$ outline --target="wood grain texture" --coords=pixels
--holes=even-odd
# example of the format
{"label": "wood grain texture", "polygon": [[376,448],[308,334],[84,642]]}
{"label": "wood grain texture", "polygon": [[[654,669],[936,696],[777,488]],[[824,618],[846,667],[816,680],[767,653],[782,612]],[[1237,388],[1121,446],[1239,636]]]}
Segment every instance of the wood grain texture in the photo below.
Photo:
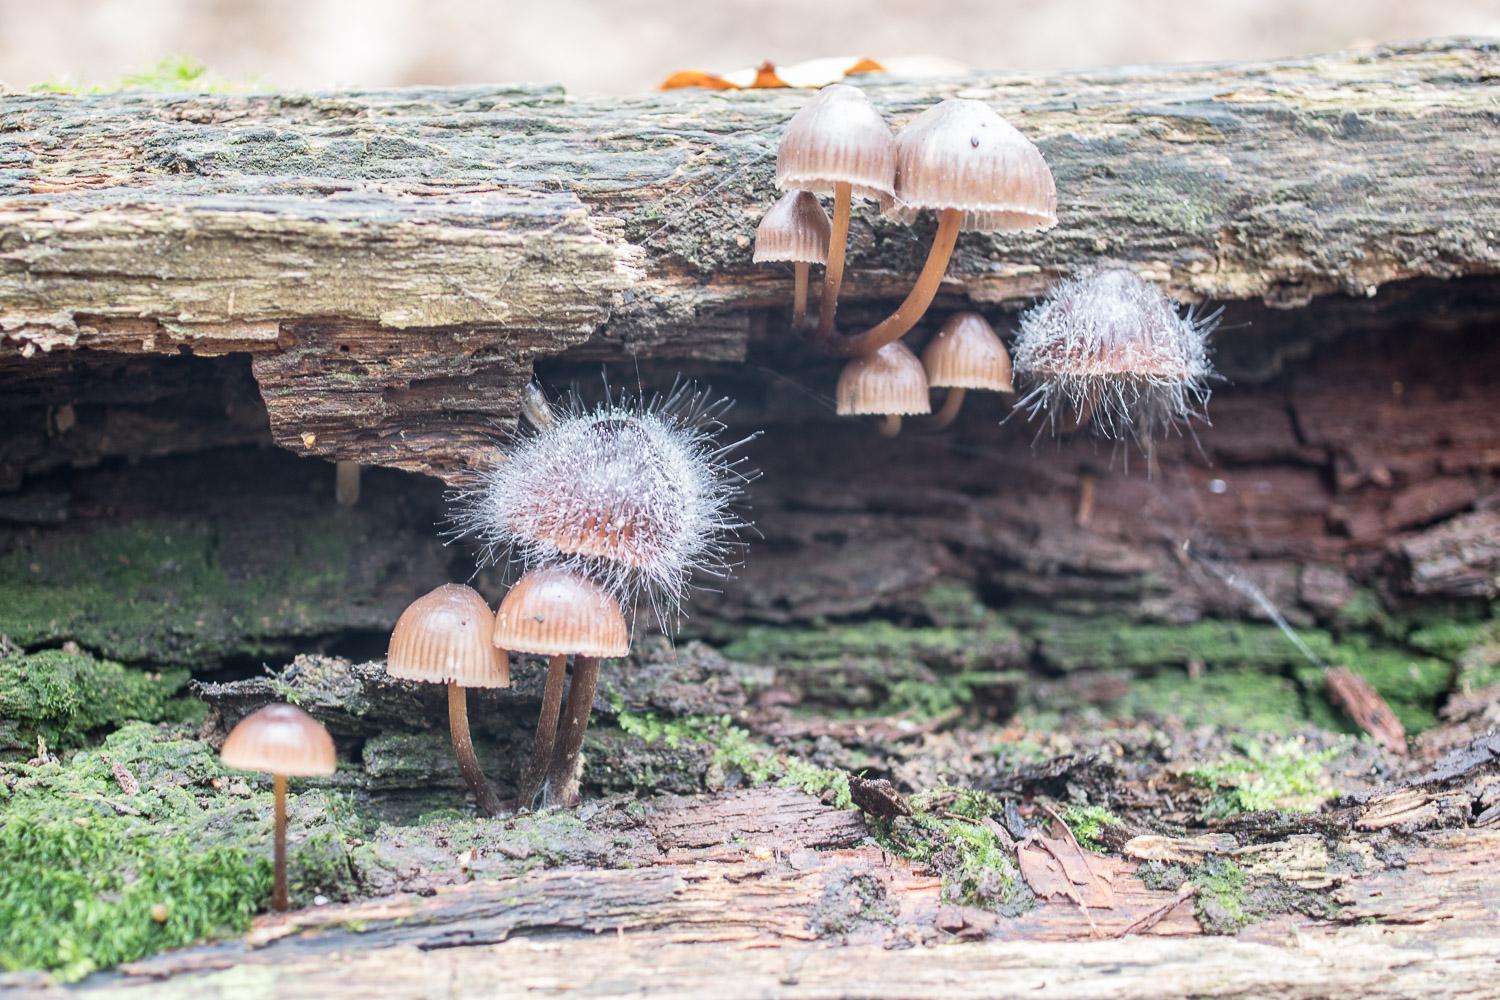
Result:
{"label": "wood grain texture", "polygon": [[[61,349],[252,354],[277,441],[292,450],[445,475],[493,458],[492,424],[509,420],[533,359],[573,350],[575,357],[735,362],[764,331],[783,337],[790,274],[749,264],[754,224],[773,199],[774,146],[784,121],[808,98],[804,92],[668,93],[608,100],[571,96],[544,86],[298,95],[6,95],[0,98],[0,342],[24,355]],[[1500,58],[1492,41],[1440,41],[1275,63],[873,82],[870,95],[896,126],[935,101],[955,94],[987,101],[1039,142],[1058,177],[1060,226],[1047,234],[962,237],[943,298],[993,304],[1033,297],[1054,277],[1103,258],[1127,262],[1187,299],[1253,299],[1293,306],[1325,292],[1364,294],[1401,279],[1492,274],[1500,267],[1494,235],[1500,224],[1500,135],[1493,84]],[[846,290],[851,321],[901,295],[920,261],[930,225],[901,226],[857,213]]]}

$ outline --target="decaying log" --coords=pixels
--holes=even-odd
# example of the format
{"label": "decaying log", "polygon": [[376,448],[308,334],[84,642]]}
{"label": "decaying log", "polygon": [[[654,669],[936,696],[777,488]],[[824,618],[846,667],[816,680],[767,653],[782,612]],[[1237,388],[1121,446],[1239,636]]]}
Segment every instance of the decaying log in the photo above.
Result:
{"label": "decaying log", "polygon": [[[65,350],[210,354],[250,352],[277,442],[295,451],[452,476],[493,456],[492,423],[513,418],[517,393],[539,356],[738,362],[763,335],[784,341],[787,275],[750,266],[748,245],[757,219],[771,201],[774,146],[782,123],[808,98],[804,92],[667,93],[623,101],[571,97],[554,88],[497,87],[301,95],[4,95],[0,109],[0,337],[23,355]],[[870,83],[873,99],[898,125],[935,100],[956,94],[988,101],[1038,141],[1058,176],[1060,227],[1044,235],[962,238],[944,296],[991,304],[1023,300],[1098,257],[1127,261],[1188,299],[1256,299],[1292,306],[1329,291],[1366,295],[1393,281],[1496,273],[1500,144],[1491,87],[1500,59],[1493,41],[1445,41],[1267,64]],[[857,215],[847,293],[849,321],[901,294],[921,255],[926,231]]]}
{"label": "decaying log", "polygon": [[[78,992],[87,996],[199,996],[230,989],[257,995],[279,982],[305,996],[426,996],[437,981],[448,991],[507,996],[566,990],[587,996],[884,996],[979,997],[1020,990],[1048,997],[1296,996],[1482,996],[1500,964],[1492,942],[1493,921],[1500,917],[1500,834],[1470,830],[1429,834],[1395,866],[1337,879],[1342,907],[1331,920],[1287,915],[1231,940],[1202,937],[1187,894],[1146,888],[1126,861],[1115,875],[1112,904],[1085,915],[1070,901],[1044,901],[1018,922],[997,922],[993,914],[943,904],[937,879],[864,843],[865,830],[856,814],[832,810],[794,792],[759,790],[699,799],[666,800],[645,809],[650,847],[638,843],[601,867],[562,867],[263,919],[245,940],[166,954],[92,980]],[[966,937],[990,941],[941,947]],[[1153,915],[1156,921],[1137,935],[1136,926]]]}

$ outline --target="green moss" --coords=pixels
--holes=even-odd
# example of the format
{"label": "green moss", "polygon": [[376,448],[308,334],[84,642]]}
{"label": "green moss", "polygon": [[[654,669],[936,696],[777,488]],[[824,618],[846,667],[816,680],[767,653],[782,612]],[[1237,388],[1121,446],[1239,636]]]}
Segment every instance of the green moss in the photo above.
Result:
{"label": "green moss", "polygon": [[1107,809],[1098,806],[1086,805],[1071,805],[1060,815],[1079,844],[1086,850],[1101,852],[1105,850],[1105,846],[1100,839],[1105,827],[1119,827],[1123,825],[1123,821]]}
{"label": "green moss", "polygon": [[617,722],[623,731],[648,743],[662,743],[673,748],[688,744],[702,744],[711,748],[713,766],[722,772],[737,771],[753,784],[776,783],[783,786],[798,788],[811,795],[830,793],[837,808],[852,807],[847,775],[841,771],[820,768],[754,740],[746,730],[734,725],[729,716],[715,717],[686,716],[664,719],[653,714],[632,713],[616,705]]}
{"label": "green moss", "polygon": [[1293,680],[1265,669],[1242,667],[1215,668],[1194,679],[1180,670],[1165,670],[1151,675],[1132,679],[1124,696],[1111,704],[1111,714],[1127,717],[1154,718],[1176,717],[1191,726],[1211,726],[1222,729],[1290,734],[1306,723],[1311,714],[1303,692]]}
{"label": "green moss", "polygon": [[822,660],[842,657],[911,660],[961,669],[982,669],[1010,662],[1019,646],[1019,635],[1011,626],[991,616],[980,625],[971,627],[905,626],[882,620],[801,629],[776,626],[755,626],[744,631],[722,651],[728,658],[755,663]]}
{"label": "green moss", "polygon": [[[271,796],[268,783],[225,769],[208,745],[167,728],[135,723],[110,735],[98,751],[80,751],[66,764],[0,766],[0,964],[9,969],[46,969],[70,979],[163,949],[243,930],[254,912],[268,901],[270,886]],[[345,801],[297,781],[290,799],[290,883],[294,900],[305,903],[315,893],[346,897],[354,879],[347,848],[363,831]],[[165,907],[164,922],[152,918],[156,906]]]}
{"label": "green moss", "polygon": [[1020,877],[1016,861],[987,820],[1001,812],[1001,802],[986,793],[970,790],[938,789],[910,797],[913,816],[872,823],[877,841],[891,853],[934,870],[942,878],[944,900],[1014,913],[1030,904],[1031,896]]}
{"label": "green moss", "polygon": [[1325,765],[1342,751],[1340,746],[1312,752],[1294,740],[1280,743],[1268,749],[1255,740],[1241,743],[1241,755],[1223,757],[1217,763],[1188,770],[1185,774],[1192,781],[1211,793],[1201,812],[1203,819],[1220,818],[1240,813],[1274,809],[1286,811],[1310,811],[1337,793],[1323,782]]}
{"label": "green moss", "polygon": [[38,735],[54,750],[69,749],[81,745],[90,733],[130,720],[179,721],[201,715],[201,702],[175,696],[187,679],[187,671],[148,673],[79,653],[53,650],[0,657],[0,750],[34,751]]}
{"label": "green moss", "polygon": [[139,521],[86,533],[44,534],[0,556],[0,632],[25,648],[71,640],[112,659],[182,665],[198,664],[234,652],[257,654],[280,650],[287,637],[314,634],[350,625],[350,611],[340,603],[355,570],[354,554],[374,529],[358,511],[289,520],[288,527],[255,553],[254,565],[227,566],[220,558],[218,534],[211,525],[190,521]]}
{"label": "green moss", "polygon": [[1195,914],[1205,932],[1215,934],[1233,934],[1254,920],[1247,907],[1247,891],[1249,880],[1245,872],[1236,864],[1228,859],[1212,857],[1193,871],[1192,880],[1198,889],[1195,901]]}

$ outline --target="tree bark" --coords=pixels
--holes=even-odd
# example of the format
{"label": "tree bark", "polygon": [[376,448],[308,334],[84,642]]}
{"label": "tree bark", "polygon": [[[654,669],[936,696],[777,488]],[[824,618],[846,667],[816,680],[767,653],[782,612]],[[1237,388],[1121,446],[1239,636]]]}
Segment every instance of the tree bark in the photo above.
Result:
{"label": "tree bark", "polygon": [[[807,98],[806,92],[666,93],[625,101],[571,97],[554,88],[495,87],[299,95],[5,95],[0,101],[0,335],[22,354],[81,348],[113,352],[250,353],[277,443],[297,452],[452,476],[494,458],[493,424],[512,421],[533,360],[571,351],[574,358],[739,362],[762,336],[788,341],[790,273],[751,266],[749,248],[756,221],[773,199],[773,151],[783,123]],[[1272,63],[913,82],[870,78],[870,94],[895,125],[955,92],[991,103],[1039,143],[1057,175],[1061,225],[1044,235],[962,237],[942,298],[989,305],[1029,300],[1058,276],[1105,258],[1129,263],[1186,299],[1257,299],[1287,307],[1333,291],[1366,296],[1394,280],[1493,274],[1500,265],[1492,235],[1500,221],[1500,137],[1490,95],[1500,58],[1492,41],[1441,41]],[[862,210],[854,220],[845,323],[877,316],[906,291],[932,226],[896,226]]]}

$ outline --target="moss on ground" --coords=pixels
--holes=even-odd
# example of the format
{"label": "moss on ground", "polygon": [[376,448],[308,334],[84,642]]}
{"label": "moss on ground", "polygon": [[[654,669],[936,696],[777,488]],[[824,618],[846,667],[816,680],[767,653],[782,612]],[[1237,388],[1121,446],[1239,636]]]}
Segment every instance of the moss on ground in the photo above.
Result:
{"label": "moss on ground", "polygon": [[347,603],[355,552],[372,534],[375,528],[356,510],[288,520],[287,527],[258,554],[253,568],[226,566],[220,557],[218,533],[210,524],[190,521],[144,520],[79,534],[41,534],[0,555],[0,634],[27,648],[70,640],[112,659],[170,665],[197,665],[236,653],[263,654],[289,650],[290,639],[349,627]]}
{"label": "moss on ground", "polygon": [[212,74],[204,64],[185,56],[173,56],[162,59],[150,69],[127,74],[108,84],[86,85],[66,80],[47,81],[30,87],[32,92],[78,95],[88,94],[92,95],[128,91],[144,91],[158,93],[229,93],[253,89],[249,83],[223,80]]}
{"label": "moss on ground", "polygon": [[779,663],[847,658],[864,658],[905,661],[915,660],[939,667],[961,670],[981,670],[1015,663],[1020,646],[1019,632],[992,613],[976,623],[947,626],[904,626],[885,620],[835,624],[814,628],[790,628],[778,626],[752,626],[740,634],[722,650],[728,658],[755,663]]}
{"label": "moss on ground", "polygon": [[728,716],[716,717],[687,716],[665,719],[653,714],[632,713],[617,705],[615,710],[620,730],[649,744],[662,743],[671,749],[695,743],[711,748],[712,767],[719,772],[719,780],[711,780],[712,784],[724,784],[722,777],[734,771],[750,784],[758,785],[771,783],[796,788],[815,796],[829,795],[838,808],[852,807],[847,775],[843,771],[820,768],[754,740],[746,730],[735,725]]}
{"label": "moss on ground", "polygon": [[942,880],[944,900],[1014,914],[1030,907],[1035,899],[1020,876],[1016,859],[987,820],[1003,813],[1001,801],[982,791],[940,788],[910,797],[911,817],[871,821],[877,842],[889,852],[935,871]]}
{"label": "moss on ground", "polygon": [[1239,754],[1223,757],[1215,763],[1191,769],[1184,773],[1193,782],[1210,793],[1201,811],[1202,819],[1216,819],[1247,812],[1274,810],[1295,812],[1312,810],[1338,793],[1325,782],[1325,765],[1342,751],[1341,746],[1312,751],[1296,741],[1287,741],[1267,747],[1255,740],[1241,741]]}
{"label": "moss on ground", "polygon": [[[211,748],[177,729],[137,723],[125,726],[107,738],[99,749],[79,751],[67,763],[0,766],[0,965],[10,970],[44,968],[68,980],[167,948],[241,931],[270,898],[271,797],[269,781],[225,769]],[[347,898],[357,881],[353,852],[365,830],[342,798],[298,781],[289,802],[290,832],[289,880],[294,903],[307,904],[316,894]]]}
{"label": "moss on ground", "polygon": [[1194,869],[1191,878],[1198,890],[1195,900],[1195,914],[1204,932],[1212,934],[1233,934],[1255,920],[1247,905],[1249,880],[1245,872],[1231,860],[1219,857],[1211,857]]}
{"label": "moss on ground", "polygon": [[1122,827],[1124,821],[1104,807],[1089,805],[1075,805],[1067,806],[1061,817],[1081,847],[1088,851],[1102,852],[1107,849],[1101,840],[1106,827]]}
{"label": "moss on ground", "polygon": [[158,721],[180,721],[201,716],[202,703],[176,695],[188,678],[186,670],[151,673],[132,669],[79,652],[51,650],[36,653],[0,656],[0,755],[7,751],[35,752],[39,736],[52,751],[80,747],[92,733],[133,720]]}

